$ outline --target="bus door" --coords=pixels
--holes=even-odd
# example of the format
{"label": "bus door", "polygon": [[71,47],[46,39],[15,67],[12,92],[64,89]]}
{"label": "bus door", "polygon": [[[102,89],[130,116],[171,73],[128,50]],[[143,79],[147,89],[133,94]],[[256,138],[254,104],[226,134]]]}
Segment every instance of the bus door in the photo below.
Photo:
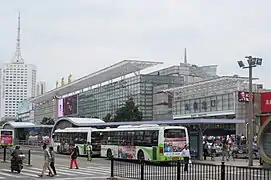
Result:
{"label": "bus door", "polygon": [[152,149],[153,158],[152,156],[153,160],[157,160],[157,146],[153,146]]}
{"label": "bus door", "polygon": [[157,160],[158,159],[157,155],[158,151],[158,137],[159,131],[154,131],[153,133],[152,131],[152,136],[151,141],[153,146],[152,147],[153,160]]}

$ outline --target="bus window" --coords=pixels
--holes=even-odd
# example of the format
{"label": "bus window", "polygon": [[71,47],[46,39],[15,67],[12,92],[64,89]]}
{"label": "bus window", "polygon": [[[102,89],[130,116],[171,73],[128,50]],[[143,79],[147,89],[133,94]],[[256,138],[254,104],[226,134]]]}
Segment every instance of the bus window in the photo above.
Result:
{"label": "bus window", "polygon": [[70,140],[74,139],[74,143],[77,144],[86,144],[87,142],[87,133],[85,132],[78,132],[80,133],[76,133],[73,139],[71,136],[72,139]]}
{"label": "bus window", "polygon": [[101,138],[101,144],[107,145],[108,143],[108,132],[103,132],[103,134]]}
{"label": "bus window", "polygon": [[134,141],[134,145],[137,146],[148,146],[146,147],[158,146],[158,131],[137,131],[135,132]]}
{"label": "bus window", "polygon": [[186,136],[185,130],[183,129],[166,129],[164,132],[164,137],[167,138],[185,138]]}

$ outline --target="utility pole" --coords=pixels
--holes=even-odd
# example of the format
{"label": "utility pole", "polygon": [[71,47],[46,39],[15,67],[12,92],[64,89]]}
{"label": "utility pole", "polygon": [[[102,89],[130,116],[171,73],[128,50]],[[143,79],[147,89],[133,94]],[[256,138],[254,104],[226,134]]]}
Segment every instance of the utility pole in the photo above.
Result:
{"label": "utility pole", "polygon": [[238,64],[240,68],[245,69],[249,69],[249,99],[248,118],[248,135],[247,139],[248,143],[248,153],[249,161],[248,165],[251,166],[253,166],[253,139],[254,135],[253,130],[254,129],[253,118],[254,114],[253,109],[253,97],[252,86],[252,82],[253,78],[252,73],[253,68],[257,66],[257,65],[261,66],[262,64],[262,58],[257,58],[250,56],[246,56],[245,58],[247,59],[248,65],[249,66],[244,66],[246,65],[242,62],[244,61],[238,61]]}

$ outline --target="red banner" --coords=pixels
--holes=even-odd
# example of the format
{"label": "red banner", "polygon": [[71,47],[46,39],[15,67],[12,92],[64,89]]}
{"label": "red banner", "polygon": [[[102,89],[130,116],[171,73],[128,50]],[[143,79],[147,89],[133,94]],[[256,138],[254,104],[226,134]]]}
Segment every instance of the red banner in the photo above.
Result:
{"label": "red banner", "polygon": [[1,145],[11,145],[13,144],[12,140],[13,142],[13,137],[10,135],[3,135],[2,133],[1,138]]}
{"label": "red banner", "polygon": [[261,113],[271,113],[271,92],[264,92],[262,93],[261,94]]}

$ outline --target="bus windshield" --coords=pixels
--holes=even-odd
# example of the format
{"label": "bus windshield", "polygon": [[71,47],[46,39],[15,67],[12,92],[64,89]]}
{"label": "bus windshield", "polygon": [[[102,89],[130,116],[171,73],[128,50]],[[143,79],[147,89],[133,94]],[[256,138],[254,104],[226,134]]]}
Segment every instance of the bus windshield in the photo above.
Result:
{"label": "bus windshield", "polygon": [[167,139],[181,140],[180,141],[186,140],[186,133],[184,129],[166,129],[164,132],[164,137]]}

